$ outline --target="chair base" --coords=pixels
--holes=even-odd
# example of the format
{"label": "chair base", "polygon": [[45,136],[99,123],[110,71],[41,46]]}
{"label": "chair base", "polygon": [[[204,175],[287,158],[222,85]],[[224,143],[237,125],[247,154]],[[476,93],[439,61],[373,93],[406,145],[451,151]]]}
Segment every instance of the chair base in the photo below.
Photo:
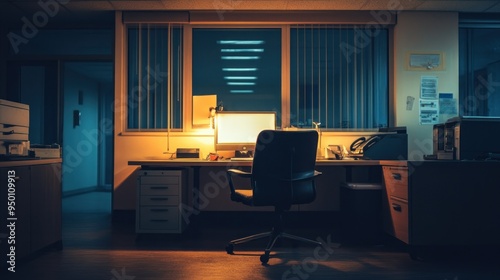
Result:
{"label": "chair base", "polygon": [[322,243],[317,241],[286,233],[281,230],[277,230],[273,229],[273,231],[266,232],[253,235],[237,239],[230,241],[226,247],[226,251],[229,255],[233,253],[234,245],[244,243],[255,240],[264,238],[269,237],[269,241],[265,249],[264,254],[260,258],[262,264],[266,264],[268,262],[270,253],[276,242],[280,238],[285,238],[293,240],[301,241],[303,242],[320,246]]}

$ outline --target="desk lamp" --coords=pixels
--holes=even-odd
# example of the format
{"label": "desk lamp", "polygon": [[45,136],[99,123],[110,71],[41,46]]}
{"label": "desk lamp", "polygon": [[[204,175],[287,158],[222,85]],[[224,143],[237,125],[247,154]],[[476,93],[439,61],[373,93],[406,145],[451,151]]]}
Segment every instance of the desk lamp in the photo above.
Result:
{"label": "desk lamp", "polygon": [[315,128],[315,129],[318,133],[318,139],[319,137],[318,146],[317,153],[317,157],[321,157],[322,156],[321,151],[321,132],[319,126],[322,124],[319,122],[313,122],[313,124]]}

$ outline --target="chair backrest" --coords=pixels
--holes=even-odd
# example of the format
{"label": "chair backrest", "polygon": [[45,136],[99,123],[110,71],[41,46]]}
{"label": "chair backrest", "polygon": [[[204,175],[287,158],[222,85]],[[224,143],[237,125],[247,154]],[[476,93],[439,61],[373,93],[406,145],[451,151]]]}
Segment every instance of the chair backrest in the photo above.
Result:
{"label": "chair backrest", "polygon": [[317,150],[318,134],[315,130],[282,131],[272,130],[265,130],[259,133],[256,143],[252,168],[252,177],[253,199],[254,205],[270,205],[287,209],[293,204],[300,204],[312,202],[316,195],[314,183],[315,166]]}

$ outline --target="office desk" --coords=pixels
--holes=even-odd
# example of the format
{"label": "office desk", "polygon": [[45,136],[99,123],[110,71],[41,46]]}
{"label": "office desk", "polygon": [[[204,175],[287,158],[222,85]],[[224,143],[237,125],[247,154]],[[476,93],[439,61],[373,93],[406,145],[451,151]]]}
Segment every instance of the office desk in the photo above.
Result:
{"label": "office desk", "polygon": [[[237,167],[248,166],[248,167],[252,165],[252,161],[239,161],[223,160],[213,161],[198,159],[192,159],[182,159],[160,160],[137,160],[128,162],[129,165],[139,165],[143,167],[168,168],[191,167]],[[381,162],[380,160],[330,160],[322,159],[316,161],[318,167],[319,166],[380,166]]]}
{"label": "office desk", "polygon": [[[137,165],[144,169],[184,169],[188,171],[189,185],[190,191],[193,191],[195,199],[188,202],[204,211],[249,211],[248,207],[240,204],[232,203],[229,199],[229,190],[227,189],[226,170],[230,168],[240,168],[249,170],[252,165],[252,161],[235,161],[225,160],[211,161],[199,159],[173,159],[171,160],[139,160],[129,161],[129,165]],[[339,199],[340,185],[344,182],[369,182],[382,183],[381,166],[379,160],[317,160],[316,169],[324,174],[316,179],[317,199],[311,204],[299,206],[301,211],[339,211]],[[235,184],[245,184],[244,179],[238,182],[238,178],[236,178]],[[262,210],[273,210],[270,208],[262,207]],[[205,201],[197,202],[201,196]],[[227,193],[227,195],[217,195],[221,193]]]}
{"label": "office desk", "polygon": [[[370,182],[383,184],[382,207],[384,228],[387,233],[415,248],[426,246],[447,246],[462,245],[469,246],[494,244],[500,245],[500,166],[500,161],[406,161],[384,160],[318,160],[316,169],[324,173],[317,180],[317,197],[315,202],[310,205],[304,205],[291,210],[298,211],[340,211],[340,186],[342,182]],[[252,162],[244,161],[210,161],[194,159],[177,159],[173,160],[144,160],[130,161],[129,165],[139,165],[145,168],[179,168],[191,170],[191,185],[200,202],[196,207],[200,211],[248,211],[246,207],[230,201],[225,172],[229,168],[250,168]],[[264,211],[271,211],[271,208],[262,207]],[[409,252],[415,256],[415,251]]]}
{"label": "office desk", "polygon": [[[252,165],[252,161],[239,161],[223,160],[213,161],[198,159],[185,159],[160,160],[141,160],[129,161],[128,165],[137,165],[142,167],[140,168],[153,168],[157,169],[166,168],[189,168],[193,170],[195,183],[198,187],[200,185],[195,182],[200,178],[198,173],[201,167],[214,168],[250,168]],[[374,181],[381,182],[381,174],[379,171],[381,164],[381,160],[331,160],[321,159],[316,161],[316,168],[321,169],[327,167],[337,167],[344,168],[346,172],[345,181],[367,181],[372,182]],[[356,168],[360,172],[354,172],[354,168]],[[361,173],[366,173],[362,175]]]}

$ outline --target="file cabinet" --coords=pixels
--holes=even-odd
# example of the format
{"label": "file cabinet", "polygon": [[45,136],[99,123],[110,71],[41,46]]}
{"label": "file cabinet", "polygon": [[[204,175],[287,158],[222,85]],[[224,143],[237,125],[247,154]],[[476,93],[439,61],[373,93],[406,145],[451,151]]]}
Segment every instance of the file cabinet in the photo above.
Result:
{"label": "file cabinet", "polygon": [[387,207],[389,210],[389,217],[385,221],[384,225],[385,231],[404,242],[408,244],[409,242],[409,235],[408,190],[408,167],[383,166],[383,173],[385,185],[385,192],[387,196]]}
{"label": "file cabinet", "polygon": [[186,186],[186,174],[184,170],[140,170],[138,178],[136,212],[136,233],[182,233],[187,225],[185,220],[182,216],[182,210],[187,201]]}
{"label": "file cabinet", "polygon": [[419,257],[421,251],[430,246],[442,248],[457,246],[461,247],[494,246],[500,245],[500,225],[499,221],[500,213],[500,161],[470,161],[428,160],[426,161],[381,161],[384,178],[384,228],[387,233],[409,245],[410,255],[414,258]]}

